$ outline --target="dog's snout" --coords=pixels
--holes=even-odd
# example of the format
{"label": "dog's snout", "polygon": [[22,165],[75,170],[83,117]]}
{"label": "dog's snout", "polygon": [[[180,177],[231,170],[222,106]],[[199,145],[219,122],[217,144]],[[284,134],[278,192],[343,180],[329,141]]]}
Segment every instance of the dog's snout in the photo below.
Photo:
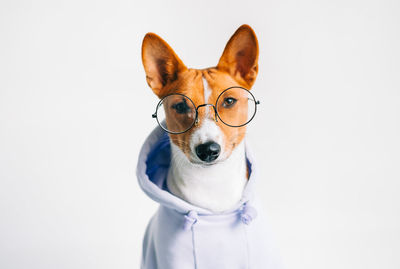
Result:
{"label": "dog's snout", "polygon": [[220,145],[216,143],[211,141],[212,142],[209,142],[202,144],[199,145],[195,148],[197,156],[203,161],[207,162],[211,162],[218,158],[218,157],[220,153],[221,149]]}

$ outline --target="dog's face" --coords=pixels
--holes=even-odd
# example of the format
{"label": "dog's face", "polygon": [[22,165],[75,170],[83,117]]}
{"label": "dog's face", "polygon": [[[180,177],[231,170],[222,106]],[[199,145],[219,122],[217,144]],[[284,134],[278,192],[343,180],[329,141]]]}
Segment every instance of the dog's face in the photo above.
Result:
{"label": "dog's face", "polygon": [[[148,84],[156,95],[161,98],[173,93],[183,94],[191,99],[196,107],[203,104],[215,104],[217,99],[221,92],[230,87],[239,86],[250,89],[255,81],[258,70],[258,43],[254,31],[247,25],[243,25],[236,31],[227,44],[217,66],[205,69],[188,69],[165,41],[155,34],[149,33],[144,37],[142,48],[142,58]],[[211,165],[223,161],[229,157],[236,146],[240,144],[244,137],[246,130],[245,126],[236,128],[228,126],[215,118],[214,109],[210,106],[203,106],[198,108],[198,121],[192,128],[182,134],[170,134],[171,141],[187,158],[191,163],[203,165]],[[167,114],[167,125],[177,124],[175,120],[168,121],[168,117],[175,117]]]}

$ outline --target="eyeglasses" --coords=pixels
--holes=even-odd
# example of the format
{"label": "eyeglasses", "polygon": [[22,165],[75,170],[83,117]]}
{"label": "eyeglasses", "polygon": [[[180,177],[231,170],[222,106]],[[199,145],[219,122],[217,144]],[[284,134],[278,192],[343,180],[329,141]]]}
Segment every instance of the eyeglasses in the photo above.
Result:
{"label": "eyeglasses", "polygon": [[212,107],[214,112],[214,119],[217,123],[218,119],[226,125],[232,127],[241,127],[249,123],[254,117],[257,110],[257,106],[261,103],[256,100],[253,94],[248,90],[242,87],[235,86],[225,89],[218,97],[215,104],[201,104],[196,107],[193,101],[188,97],[182,94],[176,93],[170,94],[161,99],[157,105],[156,112],[151,116],[156,119],[161,128],[167,132],[173,134],[180,134],[186,132],[198,123],[198,109],[201,107]]}

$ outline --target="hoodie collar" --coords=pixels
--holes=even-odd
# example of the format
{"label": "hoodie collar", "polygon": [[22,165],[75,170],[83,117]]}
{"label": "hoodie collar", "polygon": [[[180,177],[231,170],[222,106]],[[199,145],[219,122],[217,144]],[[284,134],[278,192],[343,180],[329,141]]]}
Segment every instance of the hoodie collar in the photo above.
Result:
{"label": "hoodie collar", "polygon": [[[156,202],[173,209],[183,214],[186,214],[190,211],[194,211],[201,215],[216,215],[212,211],[199,207],[193,205],[180,198],[175,196],[166,189],[166,180],[171,159],[170,140],[168,134],[159,126],[157,126],[146,139],[142,147],[139,155],[136,173],[137,175],[139,184],[142,189],[150,198]],[[246,203],[250,202],[253,198],[253,187],[256,176],[256,171],[253,158],[246,143],[246,155],[247,163],[250,172],[250,176],[245,188],[241,199],[233,209],[219,214],[228,214],[241,208]]]}

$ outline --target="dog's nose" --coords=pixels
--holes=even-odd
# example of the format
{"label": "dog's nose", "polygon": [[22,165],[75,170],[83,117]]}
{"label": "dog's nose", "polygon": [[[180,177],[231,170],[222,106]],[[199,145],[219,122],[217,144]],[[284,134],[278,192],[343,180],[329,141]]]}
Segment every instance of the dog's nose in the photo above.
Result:
{"label": "dog's nose", "polygon": [[219,144],[218,144],[214,142],[209,142],[202,144],[198,145],[195,149],[197,156],[203,161],[207,162],[211,162],[218,158],[221,149]]}

